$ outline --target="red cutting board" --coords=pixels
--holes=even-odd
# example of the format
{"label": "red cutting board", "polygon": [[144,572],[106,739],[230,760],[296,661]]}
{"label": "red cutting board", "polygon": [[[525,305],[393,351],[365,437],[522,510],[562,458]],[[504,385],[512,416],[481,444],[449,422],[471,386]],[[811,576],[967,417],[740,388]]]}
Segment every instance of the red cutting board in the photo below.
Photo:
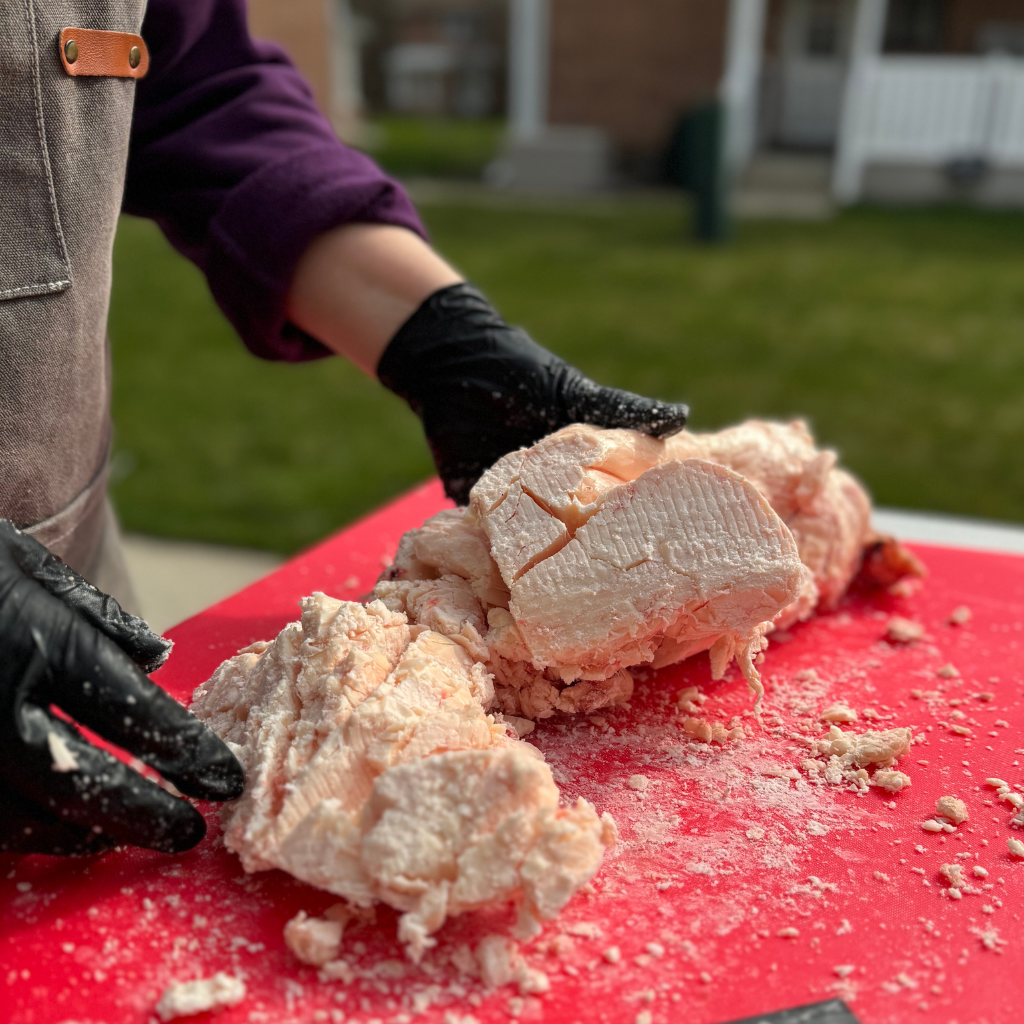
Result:
{"label": "red cutting board", "polygon": [[[541,1020],[712,1024],[842,995],[864,1024],[928,1020],[930,1024],[1019,1021],[1024,952],[1024,864],[1008,857],[1009,811],[984,784],[987,776],[1024,781],[1021,648],[1024,617],[1024,558],[918,546],[931,574],[914,597],[853,594],[839,610],[773,638],[764,663],[768,713],[746,742],[726,750],[693,742],[681,730],[675,703],[680,688],[696,684],[708,695],[704,717],[725,722],[751,705],[739,675],[711,683],[705,656],[640,681],[631,706],[588,719],[548,720],[530,737],[545,751],[566,799],[584,795],[616,818],[622,834],[588,893],[580,893],[523,953],[552,980],[549,993],[520,999],[511,987],[488,994],[450,964],[455,947],[508,926],[509,912],[469,915],[448,923],[421,970],[402,964],[392,912],[384,908],[375,924],[345,935],[344,952],[357,976],[351,983],[325,981],[293,959],[282,942],[282,925],[299,910],[318,913],[335,900],[278,872],[247,876],[219,841],[214,807],[206,806],[211,835],[195,851],[173,858],[135,849],[84,862],[35,857],[5,863],[0,876],[0,1003],[4,1019],[26,1024],[145,1022],[166,984],[226,970],[245,979],[248,998],[216,1019],[223,1024],[299,1021],[406,1022]],[[432,482],[172,631],[175,653],[156,679],[182,701],[226,657],[256,638],[270,638],[292,617],[300,596],[319,589],[344,599],[366,594],[403,532],[445,505],[438,486]],[[901,764],[914,783],[892,799],[874,790],[865,796],[764,773],[800,765],[801,749],[791,738],[835,698],[877,716],[877,726],[914,725],[925,738]],[[920,829],[945,793],[966,799],[972,818],[952,835],[935,836]],[[958,860],[980,889],[956,902],[944,895],[938,866]],[[882,638],[892,614],[918,619],[928,631],[920,643],[894,646]],[[968,605],[974,617],[962,628],[946,621],[957,605]],[[651,780],[643,793],[625,784],[636,773]],[[949,662],[960,678],[935,676]],[[988,871],[987,880],[970,875],[975,863]]]}

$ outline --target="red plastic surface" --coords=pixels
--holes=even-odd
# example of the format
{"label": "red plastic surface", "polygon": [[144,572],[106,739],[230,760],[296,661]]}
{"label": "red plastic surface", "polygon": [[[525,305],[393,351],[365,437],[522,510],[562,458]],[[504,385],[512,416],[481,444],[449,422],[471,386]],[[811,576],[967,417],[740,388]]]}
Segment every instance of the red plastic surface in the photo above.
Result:
{"label": "red plastic surface", "polygon": [[[335,900],[278,872],[247,876],[219,842],[214,807],[205,807],[212,830],[201,847],[176,859],[134,849],[83,862],[36,857],[5,863],[0,884],[0,1017],[23,1024],[144,1022],[167,984],[226,970],[246,979],[246,1001],[216,1016],[220,1024],[314,1021],[442,1022],[530,1020],[595,1022],[676,1021],[711,1024],[842,995],[865,1024],[909,1021],[985,1024],[1018,1021],[1024,953],[1024,864],[1008,856],[1010,809],[995,800],[985,777],[1024,781],[1021,649],[1024,615],[1024,558],[917,546],[931,573],[919,593],[907,599],[854,594],[839,610],[773,639],[764,664],[768,710],[761,730],[742,719],[752,738],[728,750],[695,744],[682,732],[675,702],[680,688],[698,684],[708,696],[703,715],[724,722],[749,710],[750,699],[742,679],[711,683],[705,656],[641,681],[630,709],[614,709],[591,720],[549,720],[530,736],[545,752],[566,798],[582,795],[616,816],[622,835],[588,893],[580,893],[523,953],[552,979],[548,994],[520,998],[512,987],[488,994],[448,962],[454,948],[509,925],[511,913],[471,914],[446,924],[423,970],[401,965],[393,912],[383,909],[376,924],[346,934],[343,951],[359,976],[351,983],[318,980],[316,970],[298,964],[283,946],[282,927],[300,908],[316,914]],[[174,657],[155,678],[183,701],[223,658],[256,638],[271,637],[295,614],[298,597],[317,589],[348,599],[367,592],[404,531],[445,504],[432,483],[293,561],[266,579],[174,629]],[[893,798],[875,790],[865,796],[769,774],[798,765],[805,754],[791,736],[833,700],[841,698],[862,714],[856,728],[914,725],[926,739],[900,763],[914,784]],[[946,793],[966,799],[972,817],[952,835],[934,836],[920,828]],[[959,861],[980,891],[956,901],[943,894],[939,865]],[[882,638],[893,613],[921,621],[929,633],[919,644],[893,645]],[[951,626],[946,617],[961,603],[974,612],[966,627]],[[643,793],[625,784],[636,773],[651,780]],[[935,676],[947,662],[957,666],[959,679]],[[567,933],[559,955],[549,949],[554,936]]]}

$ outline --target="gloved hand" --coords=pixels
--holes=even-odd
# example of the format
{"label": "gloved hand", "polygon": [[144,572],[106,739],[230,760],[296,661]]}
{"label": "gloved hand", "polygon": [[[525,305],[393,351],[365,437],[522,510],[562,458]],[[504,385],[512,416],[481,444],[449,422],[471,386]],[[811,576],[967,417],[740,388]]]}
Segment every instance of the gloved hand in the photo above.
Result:
{"label": "gloved hand", "polygon": [[141,759],[184,793],[201,799],[224,800],[240,796],[244,783],[242,769],[223,742],[143,674],[164,663],[172,644],[152,632],[143,620],[123,612],[115,600],[103,594],[9,521],[0,519],[0,853],[92,854],[118,844],[130,844],[172,853],[191,848],[205,836],[205,823],[198,811],[85,740],[79,731],[51,711],[51,706]]}
{"label": "gloved hand", "polygon": [[522,329],[509,327],[479,291],[465,283],[443,288],[429,297],[399,330],[382,355],[376,372],[383,385],[405,399],[420,418],[447,495],[460,504],[467,504],[470,490],[484,471],[506,453],[531,444],[565,425],[578,421],[601,427],[632,428],[662,439],[684,428],[689,410],[685,405],[666,403],[596,384],[571,366],[535,343]]}

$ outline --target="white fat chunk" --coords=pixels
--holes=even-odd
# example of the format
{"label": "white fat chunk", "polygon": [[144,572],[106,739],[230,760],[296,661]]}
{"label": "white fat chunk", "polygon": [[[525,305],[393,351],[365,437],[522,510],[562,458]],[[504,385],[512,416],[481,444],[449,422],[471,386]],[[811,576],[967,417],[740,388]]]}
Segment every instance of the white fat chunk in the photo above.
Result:
{"label": "white fat chunk", "polygon": [[[605,847],[616,841],[614,823],[583,800],[563,808],[551,773],[537,749],[510,736],[508,728],[483,709],[494,697],[489,674],[456,640],[408,623],[377,600],[366,607],[316,594],[302,601],[302,619],[285,627],[273,642],[254,645],[226,662],[195,693],[191,710],[231,744],[246,772],[245,794],[222,810],[226,845],[239,855],[247,871],[276,868],[364,907],[380,900],[402,911],[398,933],[414,959],[421,955],[447,917],[494,904],[517,901],[524,934],[552,915],[598,870]],[[289,923],[285,940],[299,958],[318,965],[336,958],[342,930],[333,923],[301,916]]]}

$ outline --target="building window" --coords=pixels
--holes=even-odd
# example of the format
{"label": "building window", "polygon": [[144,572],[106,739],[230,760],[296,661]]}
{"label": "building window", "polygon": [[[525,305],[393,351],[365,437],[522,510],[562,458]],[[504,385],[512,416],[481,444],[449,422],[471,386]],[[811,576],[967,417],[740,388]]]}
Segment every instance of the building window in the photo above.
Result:
{"label": "building window", "polygon": [[943,49],[943,32],[947,5],[946,0],[889,0],[884,46],[885,53],[933,53]]}
{"label": "building window", "polygon": [[824,57],[835,57],[839,50],[841,23],[843,11],[843,0],[811,0],[808,13],[806,53],[811,56]]}
{"label": "building window", "polygon": [[1024,55],[1024,21],[984,21],[978,26],[975,37],[975,48],[977,52],[989,54],[999,54],[1019,56]]}

